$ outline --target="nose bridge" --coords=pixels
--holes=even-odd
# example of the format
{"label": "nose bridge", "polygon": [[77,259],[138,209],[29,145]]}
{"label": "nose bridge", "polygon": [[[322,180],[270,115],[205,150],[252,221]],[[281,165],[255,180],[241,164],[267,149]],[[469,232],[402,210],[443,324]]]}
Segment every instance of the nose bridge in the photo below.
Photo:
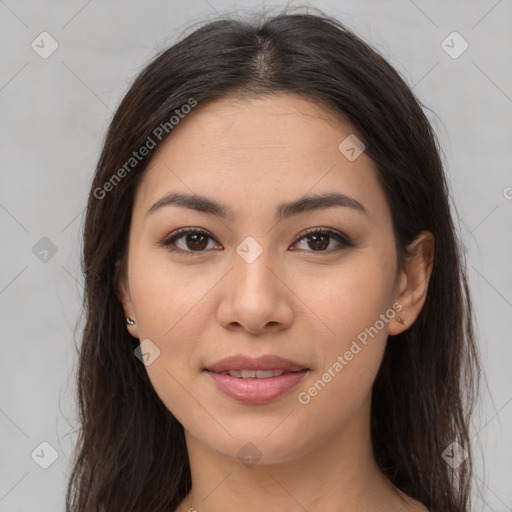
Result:
{"label": "nose bridge", "polygon": [[238,281],[238,287],[246,290],[264,294],[271,288],[274,288],[271,281],[276,278],[268,267],[272,267],[272,251],[269,245],[269,237],[257,239],[251,236],[247,236],[236,248],[236,254],[235,261],[234,276]]}
{"label": "nose bridge", "polygon": [[275,269],[276,265],[272,257],[274,251],[269,246],[269,237],[263,237],[258,241],[252,237],[247,237],[236,248],[232,270],[227,277],[226,287],[221,301],[219,305],[218,318],[222,325],[227,328],[237,325],[242,327],[248,332],[255,334],[269,327],[281,329],[289,327],[294,318],[292,306],[284,295],[286,289],[275,276]]}
{"label": "nose bridge", "polygon": [[282,275],[285,268],[278,256],[281,250],[275,248],[278,242],[275,236],[264,235],[247,235],[239,242],[230,255],[229,271],[218,296],[219,300],[216,315],[217,320],[225,329],[232,330],[241,329],[252,335],[264,334],[267,330],[275,333],[279,331],[288,329],[292,326],[295,316],[293,298],[286,283],[286,276]]}

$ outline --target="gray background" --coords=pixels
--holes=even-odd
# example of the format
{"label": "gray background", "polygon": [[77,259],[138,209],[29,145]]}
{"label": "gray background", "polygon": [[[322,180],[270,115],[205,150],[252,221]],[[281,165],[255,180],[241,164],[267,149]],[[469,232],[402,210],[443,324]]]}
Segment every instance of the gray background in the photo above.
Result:
{"label": "gray background", "polygon": [[[74,331],[80,311],[82,281],[79,265],[83,214],[92,175],[110,117],[132,80],[156,51],[175,42],[191,24],[236,10],[242,15],[256,6],[285,6],[281,3],[206,0],[137,2],[104,0],[36,1],[0,0],[0,127],[0,225],[2,236],[0,275],[0,512],[63,510],[70,454],[76,438],[73,429],[76,425],[74,386],[76,357],[75,345],[79,340]],[[512,0],[450,1],[393,0],[389,1],[314,1],[308,4],[335,16],[380,50],[404,77],[424,104],[436,114],[428,113],[439,136],[460,221],[460,232],[467,250],[467,264],[479,330],[479,342],[486,373],[473,430],[473,444],[478,454],[474,503],[476,510],[512,511],[512,346],[510,334],[512,327],[512,175],[511,171],[512,95]],[[44,60],[30,45],[45,30],[58,42],[58,49]],[[470,44],[465,52],[453,59],[440,44],[455,30]],[[51,445],[59,457],[45,470],[36,463],[50,462],[50,449],[38,446],[45,441]],[[452,53],[460,51],[462,40],[448,38]]]}

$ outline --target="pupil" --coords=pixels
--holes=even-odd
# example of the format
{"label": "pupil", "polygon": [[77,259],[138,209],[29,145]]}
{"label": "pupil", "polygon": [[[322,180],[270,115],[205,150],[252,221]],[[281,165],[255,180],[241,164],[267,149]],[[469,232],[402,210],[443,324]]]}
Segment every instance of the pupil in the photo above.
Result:
{"label": "pupil", "polygon": [[[191,249],[200,250],[206,248],[208,242],[207,241],[207,237],[203,234],[191,234],[187,235],[187,246]],[[201,244],[198,240],[202,239],[203,243]],[[189,241],[192,239],[192,242]]]}
{"label": "pupil", "polygon": [[[321,233],[317,233],[309,236],[310,243],[310,247],[315,250],[319,250],[324,249],[329,246],[329,235],[327,234]],[[319,239],[323,240],[319,242],[318,239]],[[312,244],[311,243],[312,240],[314,240]]]}

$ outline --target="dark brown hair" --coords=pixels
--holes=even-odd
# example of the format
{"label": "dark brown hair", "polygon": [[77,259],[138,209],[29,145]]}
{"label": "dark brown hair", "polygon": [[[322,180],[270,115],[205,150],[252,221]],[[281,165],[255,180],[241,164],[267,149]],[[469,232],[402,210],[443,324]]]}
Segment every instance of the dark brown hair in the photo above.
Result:
{"label": "dark brown hair", "polygon": [[[156,395],[142,363],[133,354],[139,342],[126,331],[123,310],[116,291],[125,256],[135,189],[155,149],[133,162],[129,159],[150,140],[160,143],[154,132],[193,99],[196,110],[220,97],[269,94],[279,91],[300,95],[347,119],[362,139],[368,156],[375,162],[381,184],[391,209],[400,266],[407,255],[407,247],[423,229],[434,233],[436,253],[426,302],[417,320],[402,334],[389,338],[382,364],[372,390],[371,431],[376,462],[394,485],[435,512],[464,512],[469,509],[472,462],[468,423],[475,400],[480,369],[472,326],[472,313],[462,253],[452,219],[449,193],[436,139],[420,103],[394,68],[379,54],[339,22],[318,11],[314,14],[282,14],[257,20],[223,19],[206,24],[154,58],[135,80],[113,116],[96,169],[87,207],[82,264],[85,278],[84,310],[87,315],[79,357],[77,396],[81,427],[66,498],[66,512],[120,511],[133,512],[174,510],[191,488],[190,470],[182,426]],[[442,459],[442,452],[453,442],[459,443],[470,456],[455,470]]]}

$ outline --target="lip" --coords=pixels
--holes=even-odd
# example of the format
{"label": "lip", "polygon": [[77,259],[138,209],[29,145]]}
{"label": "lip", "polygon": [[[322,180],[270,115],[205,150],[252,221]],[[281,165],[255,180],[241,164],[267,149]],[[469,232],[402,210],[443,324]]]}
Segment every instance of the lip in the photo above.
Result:
{"label": "lip", "polygon": [[208,375],[213,379],[218,389],[226,395],[238,401],[248,404],[261,404],[269,402],[284,394],[299,384],[299,383],[310,370],[303,370],[287,373],[277,377],[263,378],[239,378],[207,370]]}
{"label": "lip", "polygon": [[[248,404],[261,404],[269,402],[284,394],[299,384],[299,383],[310,370],[304,365],[276,355],[270,354],[257,357],[251,357],[239,354],[215,362],[204,369],[216,384],[218,389],[226,395],[240,402]],[[234,377],[220,373],[231,370],[280,370],[287,372],[277,377],[261,378],[242,378]]]}
{"label": "lip", "polygon": [[205,370],[212,372],[218,373],[231,370],[270,370],[275,369],[282,370],[286,372],[297,372],[310,369],[306,366],[291,360],[271,354],[264,355],[257,357],[251,357],[241,354],[232,356],[228,357],[207,366]]}

